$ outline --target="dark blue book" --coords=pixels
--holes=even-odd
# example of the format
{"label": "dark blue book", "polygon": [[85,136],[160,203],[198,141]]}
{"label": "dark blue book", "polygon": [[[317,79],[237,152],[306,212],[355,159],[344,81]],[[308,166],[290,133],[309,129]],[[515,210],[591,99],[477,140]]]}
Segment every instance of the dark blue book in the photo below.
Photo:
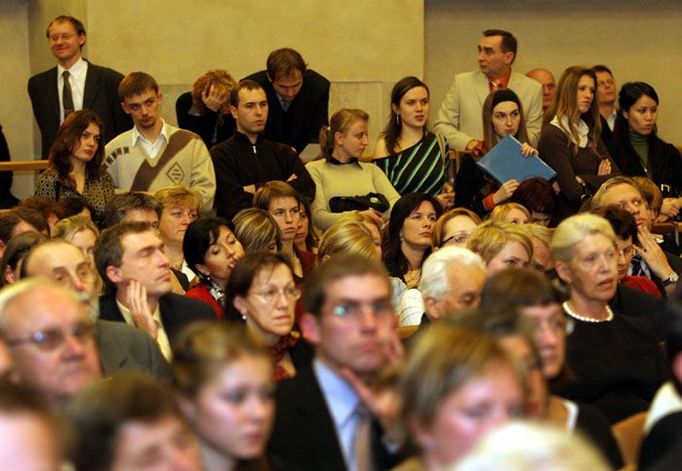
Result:
{"label": "dark blue book", "polygon": [[514,179],[520,183],[527,179],[535,177],[539,177],[549,181],[556,177],[556,172],[536,155],[528,156],[523,156],[521,149],[522,144],[515,138],[511,135],[507,135],[483,157],[476,162],[478,166],[495,179],[498,183],[502,184],[509,180]]}

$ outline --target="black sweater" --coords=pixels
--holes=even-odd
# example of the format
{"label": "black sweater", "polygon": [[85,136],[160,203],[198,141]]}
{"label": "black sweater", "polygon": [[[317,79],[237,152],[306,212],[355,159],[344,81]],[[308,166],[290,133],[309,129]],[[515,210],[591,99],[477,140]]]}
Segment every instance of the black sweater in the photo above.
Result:
{"label": "black sweater", "polygon": [[254,146],[245,134],[236,132],[233,137],[215,146],[210,150],[215,170],[217,184],[214,205],[219,216],[231,218],[239,211],[252,206],[253,194],[243,191],[244,186],[254,185],[258,188],[267,182],[275,180],[287,181],[293,174],[297,177],[288,183],[306,198],[313,199],[315,194],[315,184],[301,160],[289,146],[271,141],[259,136]]}

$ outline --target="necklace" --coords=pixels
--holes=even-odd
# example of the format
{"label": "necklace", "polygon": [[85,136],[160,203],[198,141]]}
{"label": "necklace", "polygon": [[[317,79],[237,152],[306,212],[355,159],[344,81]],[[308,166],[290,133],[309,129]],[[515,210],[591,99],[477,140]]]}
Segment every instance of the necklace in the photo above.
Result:
{"label": "necklace", "polygon": [[571,309],[569,306],[568,300],[567,302],[562,303],[562,307],[569,316],[577,320],[586,322],[595,323],[607,322],[612,320],[614,316],[613,312],[607,304],[606,307],[607,317],[604,319],[597,319],[580,315]]}

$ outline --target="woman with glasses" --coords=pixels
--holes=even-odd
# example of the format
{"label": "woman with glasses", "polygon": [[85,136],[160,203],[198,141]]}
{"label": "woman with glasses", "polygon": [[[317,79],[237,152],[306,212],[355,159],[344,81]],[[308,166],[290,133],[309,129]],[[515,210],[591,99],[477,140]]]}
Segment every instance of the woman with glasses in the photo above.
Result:
{"label": "woman with glasses", "polygon": [[451,210],[442,215],[436,222],[433,227],[432,238],[432,244],[433,250],[450,245],[465,248],[469,237],[474,230],[481,222],[480,216],[467,208],[459,207]]}
{"label": "woman with glasses", "polygon": [[300,368],[309,363],[312,357],[312,348],[296,333],[292,332],[295,322],[294,310],[296,302],[301,297],[301,291],[296,287],[292,269],[285,255],[260,252],[246,255],[234,266],[226,288],[225,317],[229,322],[246,323],[246,328],[269,348],[274,364],[274,378],[280,380],[293,377]]}

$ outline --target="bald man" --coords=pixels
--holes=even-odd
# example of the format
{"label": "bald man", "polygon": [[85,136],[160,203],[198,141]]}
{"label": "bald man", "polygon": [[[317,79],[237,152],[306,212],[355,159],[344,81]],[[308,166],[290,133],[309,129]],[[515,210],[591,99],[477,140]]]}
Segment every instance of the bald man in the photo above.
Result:
{"label": "bald man", "polygon": [[540,68],[536,68],[527,72],[526,76],[539,82],[542,86],[542,98],[543,112],[547,112],[553,102],[556,88],[556,81],[554,75],[548,69]]}

